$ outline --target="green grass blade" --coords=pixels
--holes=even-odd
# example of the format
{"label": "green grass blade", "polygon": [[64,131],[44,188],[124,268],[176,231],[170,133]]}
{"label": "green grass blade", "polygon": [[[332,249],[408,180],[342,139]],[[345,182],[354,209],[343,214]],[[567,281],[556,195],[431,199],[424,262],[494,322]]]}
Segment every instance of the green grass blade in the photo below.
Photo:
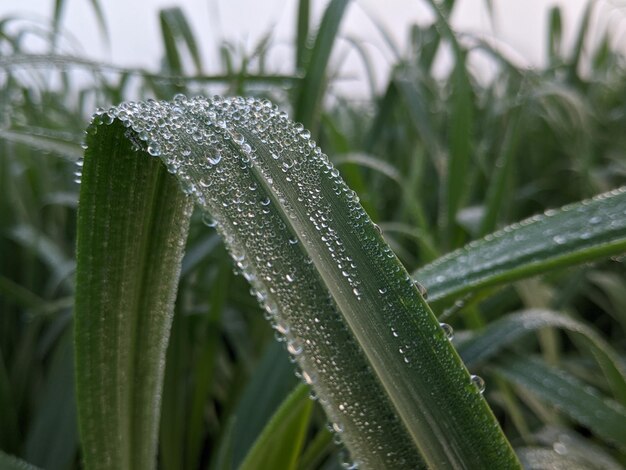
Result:
{"label": "green grass blade", "polygon": [[234,414],[234,423],[232,429],[232,453],[233,467],[240,465],[248,454],[268,422],[275,413],[281,404],[293,390],[297,383],[293,370],[293,366],[287,358],[282,345],[278,343],[272,343],[267,349],[257,366],[238,402]]}
{"label": "green grass blade", "polygon": [[165,55],[168,65],[169,71],[178,74],[183,74],[183,66],[181,56],[176,42],[181,41],[185,45],[194,64],[197,73],[200,74],[202,70],[202,65],[198,46],[190,26],[181,8],[177,7],[163,9],[160,11],[159,16],[165,49]]}
{"label": "green grass blade", "polygon": [[316,127],[319,108],[325,87],[327,66],[340,24],[350,0],[331,0],[323,16],[307,65],[304,78],[300,86],[295,106],[295,119],[309,129]]}
{"label": "green grass blade", "polygon": [[498,216],[504,202],[507,189],[513,169],[513,165],[518,147],[521,132],[520,127],[521,116],[522,112],[520,108],[514,108],[510,112],[499,155],[494,167],[493,174],[490,178],[492,182],[488,187],[486,199],[486,207],[485,214],[481,222],[480,231],[481,236],[494,231],[497,227]]}
{"label": "green grass blade", "polygon": [[274,469],[295,470],[304,441],[313,403],[309,398],[309,388],[302,384],[293,391],[280,406],[259,437],[238,470]]}
{"label": "green grass blade", "polygon": [[546,310],[529,310],[508,315],[490,324],[470,339],[457,345],[457,350],[469,368],[477,367],[495,357],[504,349],[525,336],[540,329],[550,327],[562,329],[566,331],[574,337],[578,336],[585,344],[605,374],[617,400],[626,406],[626,372],[620,358],[611,346],[595,331],[585,324],[561,314]]}
{"label": "green grass blade", "polygon": [[621,447],[626,447],[626,409],[615,401],[605,398],[595,389],[583,383],[579,380],[566,372],[550,367],[541,360],[531,358],[512,356],[508,356],[498,361],[496,365],[491,366],[496,373],[508,381],[534,395],[538,398],[589,429],[597,436],[612,444],[616,444]]}
{"label": "green grass blade", "polygon": [[[325,155],[309,140],[309,133],[266,102],[243,98],[206,100],[178,98],[171,102],[126,103],[96,118],[89,131],[97,130],[98,147],[108,139],[119,140],[126,136],[136,145],[161,158],[182,183],[184,189],[214,219],[235,262],[249,280],[276,330],[285,336],[288,348],[302,369],[304,379],[312,384],[337,432],[362,468],[416,468],[422,460],[434,467],[478,468],[488,464],[518,469],[518,462],[487,404],[412,281]],[[97,124],[112,115],[114,126]]]}
{"label": "green grass blade", "polygon": [[310,4],[310,0],[300,0],[298,4],[297,25],[296,42],[296,46],[295,50],[296,54],[296,69],[299,70],[305,66],[308,58],[308,45],[307,43],[309,35]]}
{"label": "green grass blade", "polygon": [[22,144],[49,154],[57,155],[72,161],[77,161],[82,157],[83,151],[77,140],[72,140],[65,135],[56,135],[52,132],[39,129],[25,128],[27,129],[0,129],[0,138],[14,143]]}
{"label": "green grass blade", "polygon": [[559,6],[553,6],[550,11],[549,26],[547,47],[548,47],[547,53],[550,66],[558,66],[563,59],[562,54],[562,37],[563,33],[561,9]]}
{"label": "green grass blade", "polygon": [[191,207],[189,199],[180,191],[178,183],[165,169],[159,161],[133,149],[133,144],[124,137],[125,128],[117,121],[111,125],[91,129],[87,139],[78,217],[77,276],[75,315],[75,346],[79,424],[86,469],[113,469],[152,468],[155,459],[163,366],[180,266]]}
{"label": "green grass blade", "polygon": [[214,372],[219,344],[220,322],[228,290],[228,286],[231,276],[231,266],[222,261],[211,297],[211,302],[206,321],[202,326],[204,330],[202,340],[204,344],[194,376],[194,386],[191,393],[191,411],[186,423],[187,431],[187,455],[186,462],[193,467],[197,468],[206,432],[203,428],[205,414],[204,411],[213,381]]}
{"label": "green grass blade", "polygon": [[451,101],[449,105],[451,115],[450,120],[448,147],[450,151],[448,162],[448,173],[446,183],[446,225],[448,229],[448,238],[454,247],[457,215],[467,191],[468,178],[467,173],[470,168],[471,150],[471,137],[473,122],[473,92],[465,65],[465,56],[464,52],[458,52],[451,82],[452,86]]}
{"label": "green grass blade", "polygon": [[428,289],[431,301],[446,301],[468,292],[509,282],[541,273],[557,267],[567,266],[617,254],[626,251],[626,219],[623,215],[626,210],[626,188],[621,188],[585,201],[563,207],[515,224],[455,251],[414,272],[413,276]]}
{"label": "green grass blade", "polygon": [[[560,426],[547,426],[534,436],[536,440],[537,444],[548,446],[554,450],[555,448],[562,454],[564,453],[580,460],[586,460],[591,468],[600,468],[606,470],[620,470],[624,467],[619,464],[611,454],[611,449],[602,446],[598,443],[570,429]],[[516,449],[516,453],[520,454],[519,449]]]}

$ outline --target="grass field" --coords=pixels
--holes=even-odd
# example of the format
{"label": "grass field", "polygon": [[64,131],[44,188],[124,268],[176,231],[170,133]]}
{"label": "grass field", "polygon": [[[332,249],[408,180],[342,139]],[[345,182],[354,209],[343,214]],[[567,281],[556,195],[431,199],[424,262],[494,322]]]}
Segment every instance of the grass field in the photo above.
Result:
{"label": "grass field", "polygon": [[[539,70],[522,69],[481,39],[455,33],[448,25],[455,1],[427,2],[437,14],[435,24],[411,28],[409,50],[400,50],[385,90],[365,101],[327,94],[335,72],[327,66],[348,1],[332,0],[319,25],[310,23],[308,0],[299,0],[293,73],[276,75],[263,59],[274,44],[264,43],[249,57],[223,46],[223,74],[205,76],[196,41],[181,10],[173,8],[160,11],[164,55],[161,69],[154,73],[116,67],[67,54],[58,47],[63,31],[53,24],[6,18],[0,24],[0,468],[83,469],[84,448],[79,437],[74,370],[77,359],[73,336],[76,286],[76,230],[82,143],[98,141],[84,132],[94,112],[128,100],[172,100],[177,94],[243,96],[268,99],[309,130],[409,273],[427,289],[432,312],[455,332],[452,342],[477,382],[485,380],[484,396],[524,468],[582,468],[619,469],[626,465],[626,271],[626,197],[619,191],[560,213],[559,208],[626,185],[626,69],[623,55],[611,48],[612,36],[591,46],[586,19],[577,28],[577,39],[572,50],[561,47],[561,12],[554,8],[548,26],[549,65]],[[370,468],[353,449],[375,449],[379,441],[353,447],[351,456],[341,443],[342,432],[315,398],[307,371],[293,364],[294,344],[281,336],[281,326],[267,320],[240,267],[235,266],[213,222],[198,209],[191,216],[178,285],[175,277],[163,280],[177,290],[171,329],[154,340],[167,345],[160,408],[151,410],[157,449],[158,469],[303,469]],[[493,81],[480,80],[472,64],[474,54],[488,55],[499,68]],[[451,72],[443,78],[433,74],[433,62],[442,47],[452,50]],[[133,456],[145,451],[143,434],[128,441],[120,430],[120,438]],[[34,54],[25,46],[33,36],[51,45],[49,54]],[[115,435],[116,429],[104,419],[98,426]],[[545,213],[546,217],[511,227],[516,222]],[[102,263],[120,261],[119,254],[112,252]],[[346,443],[359,441],[349,431],[344,434]],[[376,401],[375,392],[366,389],[362,396]],[[107,468],[105,456],[93,468]],[[405,468],[420,468],[421,462],[411,461]]]}

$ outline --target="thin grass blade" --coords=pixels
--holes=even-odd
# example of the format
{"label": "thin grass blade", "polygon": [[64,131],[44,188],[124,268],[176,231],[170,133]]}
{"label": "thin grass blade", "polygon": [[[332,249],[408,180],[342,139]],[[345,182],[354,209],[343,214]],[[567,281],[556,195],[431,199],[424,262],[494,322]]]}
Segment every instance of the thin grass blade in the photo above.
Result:
{"label": "thin grass blade", "polygon": [[308,62],[304,78],[299,88],[298,95],[295,106],[295,119],[309,129],[316,127],[316,121],[325,86],[327,66],[343,15],[350,0],[331,0],[323,16]]}
{"label": "thin grass blade", "polygon": [[289,470],[295,470],[299,459],[311,413],[313,403],[309,398],[309,388],[301,384],[285,400],[268,423],[241,465],[238,470],[254,470],[264,468],[271,468]]}
{"label": "thin grass blade", "polygon": [[558,210],[551,210],[542,215],[517,223],[457,250],[414,272],[413,276],[428,289],[430,300],[443,303],[468,292],[498,285],[545,272],[558,267],[568,266],[626,252],[626,219],[623,215],[626,210],[626,188],[620,188],[579,203],[566,206]]}

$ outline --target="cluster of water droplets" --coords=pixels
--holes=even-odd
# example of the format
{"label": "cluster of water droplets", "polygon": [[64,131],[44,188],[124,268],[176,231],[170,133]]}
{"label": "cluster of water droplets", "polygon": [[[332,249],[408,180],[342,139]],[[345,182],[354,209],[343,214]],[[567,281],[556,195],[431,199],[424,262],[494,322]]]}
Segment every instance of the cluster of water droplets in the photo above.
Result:
{"label": "cluster of water droplets", "polygon": [[[97,113],[87,133],[96,135],[100,126],[117,123],[136,149],[161,158],[169,171],[177,176],[185,193],[192,195],[204,212],[204,221],[221,233],[239,272],[251,283],[252,293],[264,307],[264,314],[300,369],[299,377],[313,388],[313,395],[325,408],[337,441],[343,441],[357,461],[346,461],[346,468],[413,468],[420,457],[356,339],[345,318],[355,306],[378,316],[389,330],[376,333],[396,343],[404,362],[396,377],[400,380],[412,374],[418,378],[424,369],[422,354],[435,340],[442,364],[455,362],[446,343],[453,333],[449,325],[436,326],[426,315],[417,291],[426,292],[412,281],[361,206],[356,193],[348,188],[311,137],[310,133],[269,102],[248,98],[187,98],[179,95],[171,102],[128,103]],[[415,311],[407,316],[407,298]],[[377,298],[366,297],[365,292],[378,292]]]}

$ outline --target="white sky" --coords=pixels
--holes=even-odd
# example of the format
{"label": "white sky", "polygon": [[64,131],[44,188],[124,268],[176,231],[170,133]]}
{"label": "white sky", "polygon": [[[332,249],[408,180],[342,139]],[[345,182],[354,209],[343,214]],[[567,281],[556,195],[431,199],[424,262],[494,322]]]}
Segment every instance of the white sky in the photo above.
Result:
{"label": "white sky", "polygon": [[[111,37],[111,47],[108,51],[99,35],[90,0],[67,0],[63,26],[77,38],[81,50],[89,57],[128,67],[138,66],[155,70],[163,53],[158,17],[158,9],[179,5],[184,11],[197,38],[208,74],[220,71],[217,48],[223,37],[239,47],[251,51],[263,35],[271,28],[274,39],[270,57],[273,71],[290,72],[293,54],[290,47],[295,37],[296,0],[101,0]],[[566,45],[571,44],[587,0],[492,0],[495,10],[493,23],[485,8],[486,0],[458,0],[452,22],[458,30],[483,34],[495,39],[522,62],[532,66],[541,64],[545,57],[545,40],[549,8],[557,4],[563,7]],[[409,24],[428,22],[432,17],[423,0],[353,0],[342,23],[341,36],[355,38],[368,44],[367,48],[376,67],[378,83],[383,83],[393,57],[366,11],[378,19],[404,51],[406,46]],[[0,16],[32,14],[41,17],[51,17],[54,2],[50,0],[0,0]],[[341,74],[360,77],[358,86],[365,86],[359,59],[345,40],[337,43],[334,59],[342,63]],[[625,5],[625,0],[600,0],[595,30],[605,30],[608,24],[619,22],[624,15],[618,11],[618,5]],[[312,0],[315,21],[320,18],[327,0]]]}

